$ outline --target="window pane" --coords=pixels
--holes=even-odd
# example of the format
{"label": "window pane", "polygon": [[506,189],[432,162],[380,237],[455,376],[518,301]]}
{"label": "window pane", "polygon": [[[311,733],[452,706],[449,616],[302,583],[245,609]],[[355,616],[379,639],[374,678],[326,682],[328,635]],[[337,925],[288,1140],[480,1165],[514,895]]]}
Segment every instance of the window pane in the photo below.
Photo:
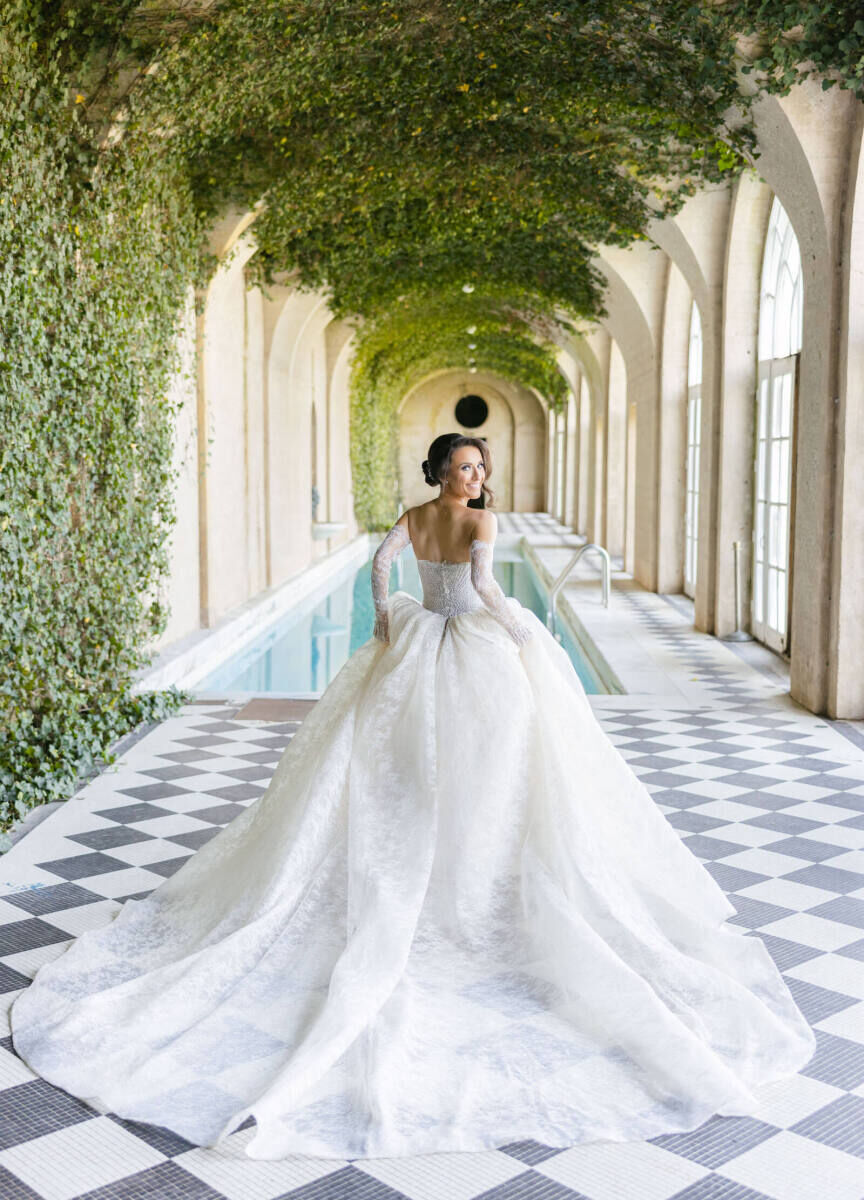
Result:
{"label": "window pane", "polygon": [[779,439],[770,443],[770,459],[769,492],[768,499],[774,503],[785,503],[785,490],[781,490],[785,474],[783,470],[783,462],[788,444],[784,439]]}
{"label": "window pane", "polygon": [[767,435],[767,403],[769,380],[765,378],[760,381],[759,389],[758,412],[758,437],[763,440]]}
{"label": "window pane", "polygon": [[784,530],[786,513],[785,507],[777,505],[771,505],[769,511],[769,535],[768,558],[770,566],[785,567],[785,559],[781,557],[785,543]]}
{"label": "window pane", "polygon": [[768,571],[767,588],[767,604],[766,621],[769,627],[776,630],[777,626],[778,607],[777,604],[777,572],[769,567]]}
{"label": "window pane", "polygon": [[755,549],[756,559],[760,562],[764,560],[765,552],[765,536],[766,506],[764,502],[760,501],[756,505],[757,510],[756,515],[756,530]]}
{"label": "window pane", "polygon": [[790,442],[785,439],[778,444],[782,447],[782,452],[779,456],[778,467],[778,476],[775,487],[776,500],[788,505],[789,495],[789,475],[790,453]]}
{"label": "window pane", "polygon": [[701,384],[702,376],[702,340],[701,321],[697,307],[694,300],[691,304],[691,317],[689,339],[688,364],[688,385]]}
{"label": "window pane", "polygon": [[760,299],[759,332],[759,375],[756,418],[757,439],[754,486],[754,560],[753,601],[754,631],[774,645],[785,643],[790,532],[791,470],[794,381],[794,356],[800,351],[803,287],[799,245],[787,213],[775,196],[764,247]]}
{"label": "window pane", "polygon": [[787,619],[786,593],[788,576],[786,572],[778,572],[777,618],[776,629],[785,642]]}
{"label": "window pane", "polygon": [[762,361],[797,353],[800,349],[800,339],[802,296],[802,279],[799,244],[786,212],[776,196],[773,201],[763,255],[759,327],[759,357]]}
{"label": "window pane", "polygon": [[764,500],[766,497],[766,473],[767,443],[764,441],[759,441],[757,449],[757,473],[756,477],[757,493],[757,500]]}

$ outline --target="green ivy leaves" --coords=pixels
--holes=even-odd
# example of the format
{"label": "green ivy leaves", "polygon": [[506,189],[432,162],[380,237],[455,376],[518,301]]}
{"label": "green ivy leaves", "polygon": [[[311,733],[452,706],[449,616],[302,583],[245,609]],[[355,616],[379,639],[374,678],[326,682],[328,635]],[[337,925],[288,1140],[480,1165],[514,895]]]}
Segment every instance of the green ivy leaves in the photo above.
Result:
{"label": "green ivy leaves", "polygon": [[166,567],[165,540],[172,522],[172,451],[176,406],[166,399],[168,378],[175,369],[176,335],[184,297],[198,269],[199,224],[190,213],[191,196],[182,172],[167,172],[160,156],[131,139],[97,153],[82,139],[55,61],[7,31],[0,40],[6,82],[0,98],[0,159],[4,168],[0,197],[0,546],[0,829],[35,804],[68,795],[80,773],[107,756],[110,744],[129,728],[177,707],[177,692],[136,697],[130,690],[150,639],[164,628],[165,614],[157,596]]}
{"label": "green ivy leaves", "polygon": [[796,82],[808,77],[820,77],[823,91],[835,85],[864,97],[864,20],[858,0],[827,4],[813,0],[789,0],[779,3],[769,0],[739,0],[734,7],[739,32],[748,39],[744,49],[749,61],[741,69],[745,73],[759,72],[772,91],[785,95]]}

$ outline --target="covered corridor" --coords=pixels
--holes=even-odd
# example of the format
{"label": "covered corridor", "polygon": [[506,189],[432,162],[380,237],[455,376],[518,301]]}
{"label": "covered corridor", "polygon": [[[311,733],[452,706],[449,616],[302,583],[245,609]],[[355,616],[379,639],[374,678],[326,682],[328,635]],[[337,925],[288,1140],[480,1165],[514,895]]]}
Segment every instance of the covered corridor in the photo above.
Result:
{"label": "covered corridor", "polygon": [[[432,437],[448,428],[486,437],[492,449],[499,510],[548,513],[589,541],[603,544],[644,589],[691,599],[694,628],[722,637],[736,630],[736,547],[740,627],[787,662],[792,699],[812,712],[849,719],[864,718],[864,478],[856,466],[864,451],[864,332],[861,328],[864,181],[861,104],[848,93],[824,92],[808,81],[784,97],[761,97],[756,107],[762,177],[746,171],[727,184],[704,188],[629,248],[601,247],[596,261],[606,280],[608,316],[560,340],[558,363],[570,389],[566,406],[557,412],[538,390],[467,364],[415,379],[399,406],[396,429],[399,488],[391,513],[430,498],[418,466]],[[324,297],[277,288],[267,296],[247,285],[244,264],[254,251],[254,223],[236,216],[213,233],[213,248],[226,263],[213,278],[196,332],[202,352],[197,383],[178,440],[178,511],[167,599],[172,613],[158,649],[176,648],[356,538],[350,454],[349,364],[355,333],[349,323],[331,318]],[[478,396],[476,413],[458,403]]]}
{"label": "covered corridor", "polygon": [[[52,5],[39,6],[37,36],[24,29],[10,76],[20,110],[3,132],[11,200],[0,207],[6,290],[0,296],[14,452],[0,458],[11,501],[0,510],[1,640],[15,647],[0,681],[0,732],[13,749],[0,763],[0,1200],[769,1200],[864,1200],[864,213],[864,92],[805,74],[785,90],[766,85],[724,5],[695,6],[697,39],[676,5],[513,5],[467,5],[218,2],[130,12],[132,51],[99,4],[95,53],[73,21],[54,45]],[[499,526],[495,568],[506,588],[553,624],[592,682],[590,708],[667,820],[735,905],[731,923],[767,947],[819,1043],[801,1074],[765,1088],[760,1111],[650,1141],[557,1148],[519,1140],[486,1152],[371,1160],[248,1159],[248,1124],[215,1149],[90,1108],[34,1074],[14,1051],[7,1011],[45,962],[157,886],[256,801],[328,682],[372,630],[368,559],[402,510],[433,498],[419,466],[435,436],[452,430],[488,439]],[[64,83],[30,127],[33,61]],[[611,555],[608,604],[591,553],[562,579],[577,550],[594,544]],[[737,90],[749,95],[756,155],[737,134]],[[67,145],[92,153],[67,197]],[[135,706],[178,686],[176,710]],[[674,214],[664,207],[674,182],[690,189]],[[410,555],[399,580],[412,587]]]}

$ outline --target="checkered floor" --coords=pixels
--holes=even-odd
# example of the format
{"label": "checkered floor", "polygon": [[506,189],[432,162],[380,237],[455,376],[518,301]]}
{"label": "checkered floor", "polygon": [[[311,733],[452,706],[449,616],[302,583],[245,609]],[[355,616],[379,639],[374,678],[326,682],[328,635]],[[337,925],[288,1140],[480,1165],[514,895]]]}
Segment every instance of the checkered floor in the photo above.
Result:
{"label": "checkered floor", "polygon": [[[595,707],[603,726],[647,787],[673,827],[729,894],[746,935],[763,939],[818,1037],[818,1052],[799,1075],[763,1090],[764,1106],[752,1117],[713,1118],[695,1132],[638,1143],[595,1143],[561,1150],[521,1142],[484,1153],[338,1162],[301,1157],[258,1163],[243,1155],[248,1125],[217,1151],[198,1148],[161,1129],[100,1114],[34,1076],[0,1035],[0,1200],[277,1200],[760,1200],[862,1200],[864,1196],[864,741],[852,726],[820,720],[779,695],[741,686],[738,672],[728,687],[712,676],[713,702],[661,710],[640,697],[617,697],[617,708]],[[127,897],[143,896],[261,794],[297,722],[249,720],[244,700],[220,699],[192,704],[133,744],[121,759],[0,858],[0,1031],[8,1033],[7,1008],[39,967],[81,931],[105,923]],[[688,670],[699,671],[694,646],[672,625]],[[651,629],[650,609],[644,636],[664,637],[670,630]]]}

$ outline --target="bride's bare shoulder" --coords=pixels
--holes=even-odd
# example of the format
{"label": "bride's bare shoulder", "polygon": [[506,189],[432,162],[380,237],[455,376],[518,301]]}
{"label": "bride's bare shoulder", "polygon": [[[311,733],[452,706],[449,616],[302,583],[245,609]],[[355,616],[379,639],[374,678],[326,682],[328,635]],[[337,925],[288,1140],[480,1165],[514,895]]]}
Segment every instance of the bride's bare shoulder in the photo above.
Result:
{"label": "bride's bare shoulder", "polygon": [[[408,527],[416,527],[418,520],[418,514],[421,514],[428,505],[422,504],[405,508],[400,515],[397,522]],[[420,518],[422,521],[422,514]]]}
{"label": "bride's bare shoulder", "polygon": [[486,509],[473,510],[475,514],[472,524],[472,539],[477,539],[489,542],[494,542],[497,534],[497,517],[495,513]]}
{"label": "bride's bare shoulder", "polygon": [[436,508],[434,501],[430,501],[406,508],[400,516],[400,522],[407,524],[413,529],[421,529],[425,527],[432,518]]}

